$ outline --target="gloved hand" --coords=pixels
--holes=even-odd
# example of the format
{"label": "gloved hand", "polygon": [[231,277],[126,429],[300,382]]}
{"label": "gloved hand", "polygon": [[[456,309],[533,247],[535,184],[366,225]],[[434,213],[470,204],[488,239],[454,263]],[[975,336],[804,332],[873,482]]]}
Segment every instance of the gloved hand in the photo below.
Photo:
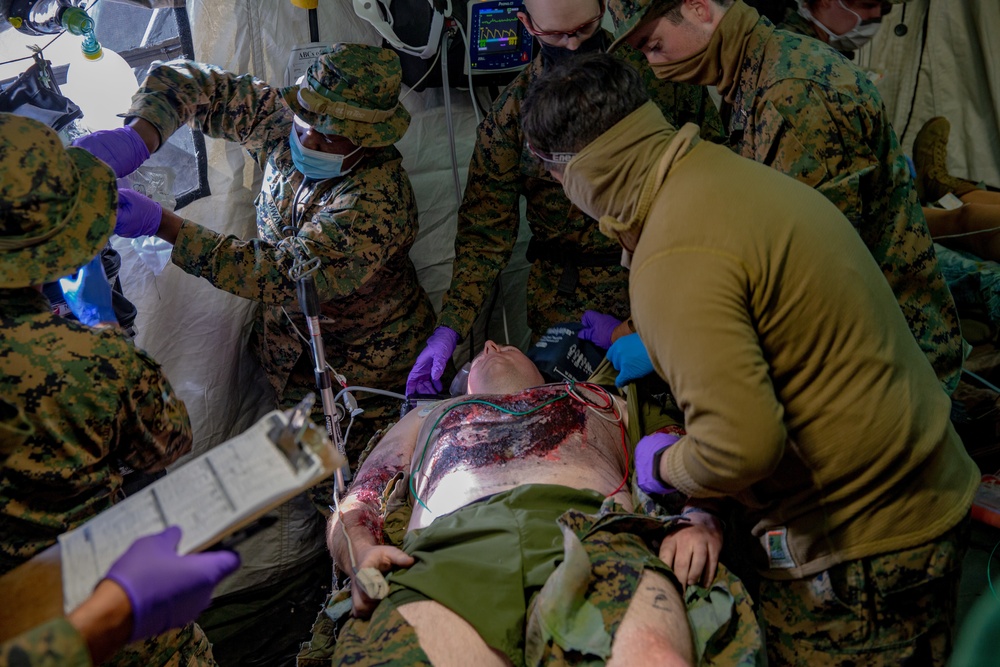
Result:
{"label": "gloved hand", "polygon": [[635,466],[638,486],[647,493],[663,495],[676,492],[675,488],[667,486],[659,479],[659,464],[662,453],[680,439],[676,435],[657,432],[643,437],[637,444],[635,450]]}
{"label": "gloved hand", "polygon": [[408,376],[406,386],[406,395],[417,393],[426,394],[438,393],[442,392],[442,384],[440,380],[448,361],[456,349],[459,339],[459,334],[448,326],[438,326],[429,337],[423,351],[419,354],[415,363]]}
{"label": "gloved hand", "polygon": [[82,267],[73,275],[59,279],[59,283],[67,304],[71,311],[81,323],[90,326],[96,326],[101,323],[118,323],[112,304],[112,292],[99,253],[95,258]]}
{"label": "gloved hand", "polygon": [[622,321],[610,315],[591,310],[586,310],[581,320],[583,327],[577,334],[580,339],[589,341],[606,350],[612,345],[612,335],[615,328],[620,325]]}
{"label": "gloved hand", "polygon": [[180,627],[194,620],[210,603],[212,591],[220,581],[239,567],[240,561],[238,554],[230,551],[216,551],[180,556],[175,552],[182,535],[179,527],[171,526],[163,532],[138,539],[129,548],[111,567],[106,577],[120,585],[131,602],[133,613],[133,627],[130,641],[161,634],[170,629]]}
{"label": "gloved hand", "polygon": [[151,156],[145,143],[137,132],[129,126],[107,130],[101,130],[78,138],[72,142],[72,146],[82,148],[110,166],[114,171],[117,177],[121,178],[133,172]]}
{"label": "gloved hand", "polygon": [[616,378],[616,386],[621,387],[632,381],[653,373],[654,369],[645,347],[637,333],[633,333],[620,338],[611,345],[607,353],[607,357],[619,372]]}
{"label": "gloved hand", "polygon": [[115,233],[124,238],[133,238],[153,235],[159,230],[162,214],[162,206],[157,202],[129,188],[120,188],[117,216],[115,224]]}

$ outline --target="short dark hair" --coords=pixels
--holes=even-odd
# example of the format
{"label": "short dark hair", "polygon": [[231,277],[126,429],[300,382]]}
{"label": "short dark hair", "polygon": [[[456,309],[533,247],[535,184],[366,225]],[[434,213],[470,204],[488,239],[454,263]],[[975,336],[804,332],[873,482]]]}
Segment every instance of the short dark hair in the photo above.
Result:
{"label": "short dark hair", "polygon": [[[653,0],[653,1],[643,21],[645,22],[659,18],[664,18],[674,25],[680,25],[684,20],[680,10],[684,0]],[[713,3],[722,8],[727,8],[731,6],[735,0],[712,0]],[[748,4],[754,5],[759,4],[751,0]]]}
{"label": "short dark hair", "polygon": [[528,141],[534,148],[547,153],[576,153],[649,100],[640,74],[630,65],[615,57],[600,52],[570,58],[544,72],[531,83],[521,109],[522,127]]}

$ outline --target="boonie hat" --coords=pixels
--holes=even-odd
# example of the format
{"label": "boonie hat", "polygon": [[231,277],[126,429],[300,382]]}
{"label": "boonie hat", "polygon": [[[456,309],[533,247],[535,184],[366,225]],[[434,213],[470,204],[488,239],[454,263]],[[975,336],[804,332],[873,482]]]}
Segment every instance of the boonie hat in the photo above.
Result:
{"label": "boonie hat", "polygon": [[38,121],[8,113],[0,113],[0,288],[17,288],[46,283],[71,274],[95,257],[106,244],[114,227],[118,198],[116,178],[111,168],[82,148],[64,147],[57,133]]}
{"label": "boonie hat", "polygon": [[607,52],[611,52],[618,48],[626,39],[629,35],[643,23],[646,13],[655,0],[608,0],[607,11],[611,17],[614,28],[614,40]]}
{"label": "boonie hat", "polygon": [[338,43],[329,51],[319,56],[296,85],[284,88],[280,92],[288,107],[299,117],[321,133],[342,136],[359,146],[378,147],[392,145],[404,135],[411,117],[399,100],[402,76],[398,55],[389,49],[361,44]]}

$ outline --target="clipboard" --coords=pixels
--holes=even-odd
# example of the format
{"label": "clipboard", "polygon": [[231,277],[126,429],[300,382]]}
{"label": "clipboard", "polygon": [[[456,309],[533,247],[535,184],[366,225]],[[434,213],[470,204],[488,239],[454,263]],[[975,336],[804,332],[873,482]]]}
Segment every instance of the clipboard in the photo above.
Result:
{"label": "clipboard", "polygon": [[0,578],[0,640],[7,639],[46,620],[73,610],[89,596],[114,562],[138,538],[164,530],[168,525],[180,525],[183,535],[177,551],[184,554],[205,550],[253,523],[275,507],[330,476],[347,463],[326,434],[308,418],[311,401],[306,401],[293,411],[271,411],[243,433],[215,447],[63,535],[56,544]]}

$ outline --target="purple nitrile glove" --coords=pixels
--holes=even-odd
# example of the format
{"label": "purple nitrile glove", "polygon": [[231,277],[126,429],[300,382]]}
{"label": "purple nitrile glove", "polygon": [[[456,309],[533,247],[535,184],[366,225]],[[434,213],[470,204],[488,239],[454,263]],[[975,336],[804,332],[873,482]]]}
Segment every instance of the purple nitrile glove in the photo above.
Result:
{"label": "purple nitrile glove", "polygon": [[577,334],[580,339],[589,341],[606,350],[612,345],[612,335],[615,328],[620,325],[622,321],[610,315],[591,310],[586,310],[581,320],[583,327]]}
{"label": "purple nitrile glove", "polygon": [[130,125],[110,130],[101,130],[78,138],[72,142],[72,146],[84,149],[111,167],[119,179],[133,172],[147,160],[150,156],[148,148],[138,133]]}
{"label": "purple nitrile glove", "polygon": [[657,432],[643,437],[638,442],[635,449],[635,466],[638,486],[646,493],[664,495],[676,492],[675,488],[665,485],[661,480],[659,474],[659,467],[660,459],[664,451],[680,439],[677,435]]}
{"label": "purple nitrile glove", "polygon": [[111,289],[103,265],[102,257],[99,253],[95,258],[79,269],[75,274],[59,279],[59,284],[68,307],[80,322],[92,327],[102,323],[117,323],[117,318],[114,312]]}
{"label": "purple nitrile glove", "polygon": [[428,338],[425,348],[418,356],[416,361],[407,378],[406,389],[406,395],[440,393],[442,389],[441,377],[448,361],[456,349],[459,339],[459,334],[448,326],[438,326]]}
{"label": "purple nitrile glove", "polygon": [[157,202],[129,188],[119,188],[119,199],[117,217],[115,224],[115,233],[124,238],[134,238],[153,235],[159,230],[162,214],[162,206]]}
{"label": "purple nitrile glove", "polygon": [[619,372],[616,378],[616,386],[621,387],[632,381],[653,373],[654,369],[652,362],[638,333],[632,333],[621,337],[610,346],[607,352],[607,357]]}
{"label": "purple nitrile glove", "polygon": [[210,603],[212,591],[220,581],[239,567],[240,561],[238,554],[230,551],[215,551],[182,556],[175,552],[182,535],[179,527],[171,526],[163,532],[137,539],[111,567],[105,578],[112,580],[123,588],[132,605],[133,617],[132,641],[161,634],[169,629],[181,627],[194,620]]}

